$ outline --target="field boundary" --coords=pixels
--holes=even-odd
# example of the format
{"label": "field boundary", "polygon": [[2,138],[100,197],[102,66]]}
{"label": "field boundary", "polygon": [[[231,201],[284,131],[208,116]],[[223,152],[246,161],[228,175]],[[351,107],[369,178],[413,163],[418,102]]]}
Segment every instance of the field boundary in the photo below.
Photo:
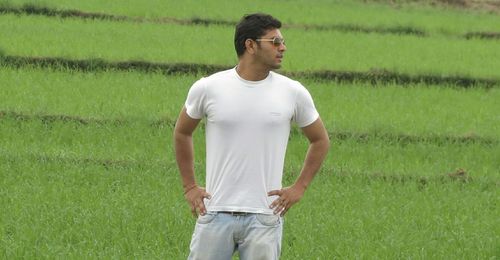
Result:
{"label": "field boundary", "polygon": [[[28,114],[11,111],[0,111],[0,120],[6,118],[11,118],[20,121],[36,121],[38,120],[45,124],[51,124],[56,122],[60,122],[75,123],[82,125],[104,125],[119,126],[131,124],[132,122],[131,120],[117,119],[108,119],[88,118],[77,116],[57,114]],[[175,120],[172,120],[165,118],[150,122],[150,126],[155,127],[160,127],[165,126],[174,128],[175,124]]]}
{"label": "field boundary", "polygon": [[[36,15],[52,17],[89,19],[116,21],[121,21],[141,23],[175,24],[182,25],[201,25],[208,26],[212,25],[235,26],[237,22],[233,21],[204,18],[181,19],[172,17],[150,18],[135,17],[102,13],[87,12],[71,9],[57,9],[30,4],[26,4],[20,7],[16,7],[7,5],[0,6],[0,13],[7,13],[31,15]],[[293,28],[309,30],[331,30],[347,32],[375,33],[384,34],[403,34],[421,36],[419,37],[427,36],[427,33],[422,30],[405,26],[381,27],[365,27],[357,25],[349,24],[319,25],[292,24],[282,26],[285,28]]]}
{"label": "field boundary", "polygon": [[108,70],[149,72],[161,72],[167,74],[186,74],[209,73],[214,73],[218,71],[224,70],[234,67],[230,66],[205,64],[187,63],[160,63],[144,61],[108,61],[101,59],[71,59],[56,57],[33,57],[11,56],[0,56],[0,65],[5,65],[18,68],[28,66],[35,66],[45,68],[63,69],[76,70],[86,72],[90,72]]}
{"label": "field boundary", "polygon": [[[119,21],[142,23],[173,24],[184,25],[200,25],[209,26],[213,25],[234,26],[238,23],[235,21],[222,20],[207,18],[200,18],[182,19],[171,17],[151,18],[135,17],[120,15],[92,12],[88,12],[72,9],[60,9],[52,8],[31,4],[25,4],[21,6],[15,6],[4,4],[0,6],[0,14],[37,15],[50,17],[73,18],[98,20]],[[409,35],[420,37],[428,37],[429,33],[425,32],[424,30],[407,26],[364,26],[353,24],[334,24],[326,25],[304,24],[289,24],[282,27],[284,28],[310,30],[333,31],[384,34]],[[500,40],[500,32],[478,32],[472,31],[459,36],[466,39],[475,39]]]}
{"label": "field boundary", "polygon": [[[60,162],[68,164],[73,164],[92,165],[104,167],[106,169],[116,169],[137,168],[158,167],[165,168],[169,168],[169,163],[158,160],[150,161],[138,160],[122,159],[100,158],[70,156],[50,155],[30,153],[27,153],[23,155],[17,155],[1,154],[0,152],[0,157],[13,162],[20,158],[25,158],[31,161],[39,163],[45,163]],[[172,167],[176,163],[171,163]]]}
{"label": "field boundary", "polygon": [[470,144],[477,143],[485,145],[494,145],[499,144],[499,141],[495,139],[478,136],[473,134],[460,136],[431,134],[427,135],[418,135],[400,134],[386,133],[374,132],[370,133],[354,132],[342,132],[338,131],[336,132],[329,132],[329,136],[332,141],[337,140],[345,141],[350,139],[354,139],[359,143],[366,143],[371,140],[375,140],[377,139],[402,145],[421,143],[444,144]]}
{"label": "field boundary", "polygon": [[392,184],[410,184],[414,183],[418,184],[419,189],[423,189],[428,185],[433,183],[437,184],[456,183],[468,184],[476,182],[480,182],[490,188],[494,189],[500,186],[500,181],[489,178],[480,178],[478,179],[470,175],[466,170],[459,168],[456,171],[429,176],[411,175],[407,174],[385,173],[376,172],[372,173],[360,173],[343,170],[339,172],[332,169],[324,169],[321,171],[327,171],[338,172],[333,176],[337,176],[340,180],[350,179],[354,176],[363,176],[368,181],[380,181]]}
{"label": "field boundary", "polygon": [[[330,131],[329,136],[332,141],[338,140],[341,141],[354,140],[359,143],[366,143],[372,140],[383,140],[392,143],[403,145],[420,143],[443,144],[470,144],[497,145],[500,143],[497,139],[479,136],[472,134],[462,136],[430,134],[428,135],[417,135],[399,134],[375,132],[370,132],[364,133],[360,132]],[[100,125],[125,126],[133,123],[133,120],[115,119],[106,119],[86,118],[77,116],[65,115],[28,114],[11,111],[0,111],[0,121],[4,119],[13,119],[19,121],[40,121],[45,124],[52,124],[58,122],[76,123],[82,125]],[[176,119],[163,118],[158,120],[149,121],[149,127],[163,127],[174,128]],[[292,129],[291,136],[298,133],[298,129]],[[203,121],[200,126],[202,128],[206,127]]]}
{"label": "field boundary", "polygon": [[[210,74],[235,67],[228,65],[222,65],[191,63],[160,63],[144,61],[106,61],[102,59],[71,59],[56,57],[33,57],[11,56],[6,56],[0,56],[0,65],[9,66],[17,68],[32,66],[48,68],[76,70],[85,72],[110,70],[127,71],[156,72],[160,72],[167,75],[186,74]],[[279,71],[286,76],[346,83],[361,82],[369,83],[373,85],[386,84],[396,84],[400,85],[419,84],[453,86],[463,88],[485,88],[487,89],[500,86],[500,79],[492,79],[457,76],[423,75],[412,75],[394,72],[383,69],[374,69],[365,72],[353,71],[338,71],[330,70],[308,71],[297,71],[295,72]]]}
{"label": "field boundary", "polygon": [[390,0],[363,0],[366,2],[384,3],[389,4],[395,8],[399,8],[408,3],[413,4],[421,4],[433,7],[437,5],[443,8],[453,8],[465,10],[473,10],[495,14],[500,13],[500,2],[493,0],[402,0],[398,1]]}
{"label": "field boundary", "polygon": [[[460,168],[452,172],[428,176],[418,175],[373,172],[367,173],[361,173],[344,169],[340,170],[326,167],[321,169],[320,174],[325,174],[337,178],[341,181],[345,181],[355,178],[360,178],[368,182],[382,182],[395,185],[417,184],[419,189],[431,184],[445,184],[450,183],[465,184],[480,183],[487,186],[487,188],[495,189],[500,186],[500,181],[490,177],[484,177],[476,178],[472,176],[465,170]],[[86,165],[93,165],[102,167],[107,170],[114,169],[130,169],[137,168],[141,169],[153,167],[168,168],[176,168],[175,162],[170,162],[162,160],[156,160],[148,161],[140,160],[101,158],[97,158],[70,156],[51,155],[28,153],[24,155],[19,155],[13,156],[0,153],[0,157],[14,163],[21,158],[28,159],[37,163],[61,163],[73,165],[77,164]],[[289,176],[293,176],[296,171],[290,172],[290,170],[284,169],[284,175]]]}

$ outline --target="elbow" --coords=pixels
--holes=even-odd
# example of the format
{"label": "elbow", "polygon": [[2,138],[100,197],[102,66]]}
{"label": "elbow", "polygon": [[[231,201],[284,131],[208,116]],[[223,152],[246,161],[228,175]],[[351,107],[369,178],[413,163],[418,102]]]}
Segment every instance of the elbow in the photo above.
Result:
{"label": "elbow", "polygon": [[327,154],[330,148],[331,143],[330,142],[330,138],[328,134],[324,134],[318,141],[319,141],[318,143],[319,145],[317,146],[320,146],[325,154]]}
{"label": "elbow", "polygon": [[331,145],[330,138],[328,136],[324,139],[323,143],[324,143],[323,145],[326,153],[328,153],[329,150]]}
{"label": "elbow", "polygon": [[175,143],[180,143],[188,141],[192,139],[192,132],[189,132],[181,131],[181,129],[179,129],[175,128],[173,132],[173,138]]}
{"label": "elbow", "polygon": [[188,135],[183,133],[179,131],[174,131],[174,142],[179,143],[177,142],[182,142],[190,139],[191,137],[191,135]]}
{"label": "elbow", "polygon": [[316,149],[321,150],[323,153],[327,154],[330,148],[330,140],[328,136],[323,137],[325,138],[320,138],[312,142],[311,143],[312,146],[316,147]]}

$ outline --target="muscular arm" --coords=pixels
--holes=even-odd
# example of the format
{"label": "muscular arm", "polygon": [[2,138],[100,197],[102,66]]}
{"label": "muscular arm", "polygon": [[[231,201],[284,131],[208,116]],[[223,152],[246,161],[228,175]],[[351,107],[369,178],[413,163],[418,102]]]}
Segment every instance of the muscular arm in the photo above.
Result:
{"label": "muscular arm", "polygon": [[270,191],[268,194],[269,196],[276,195],[280,196],[270,206],[270,208],[274,209],[274,213],[284,215],[292,205],[298,202],[302,197],[305,191],[315,176],[326,156],[329,148],[329,141],[328,134],[321,119],[319,117],[315,122],[308,126],[302,128],[303,133],[308,139],[310,143],[301,173],[293,185],[280,190]]}
{"label": "muscular arm", "polygon": [[298,186],[305,190],[308,186],[314,177],[316,173],[320,168],[322,163],[326,157],[329,147],[329,139],[328,134],[323,124],[322,120],[319,117],[314,123],[301,129],[303,130],[303,132],[308,139],[310,143],[303,167],[300,175],[296,181],[294,185]]}
{"label": "muscular arm", "polygon": [[191,211],[195,217],[198,213],[204,215],[206,211],[203,199],[206,198],[210,198],[210,195],[206,192],[204,188],[200,187],[196,184],[194,170],[194,153],[192,135],[198,124],[202,120],[198,119],[194,119],[188,116],[184,107],[179,115],[178,119],[175,126],[174,133],[175,150],[176,158],[182,181],[185,197],[191,207]]}

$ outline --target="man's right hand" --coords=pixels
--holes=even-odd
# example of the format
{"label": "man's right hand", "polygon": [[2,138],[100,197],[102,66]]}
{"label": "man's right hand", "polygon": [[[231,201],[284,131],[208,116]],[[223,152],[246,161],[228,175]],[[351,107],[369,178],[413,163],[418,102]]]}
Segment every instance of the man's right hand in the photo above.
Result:
{"label": "man's right hand", "polygon": [[197,186],[195,186],[186,190],[185,195],[184,195],[191,208],[191,211],[194,217],[198,217],[198,213],[200,215],[205,215],[207,211],[206,210],[204,202],[204,199],[210,199],[211,195],[210,194],[206,192],[205,188]]}

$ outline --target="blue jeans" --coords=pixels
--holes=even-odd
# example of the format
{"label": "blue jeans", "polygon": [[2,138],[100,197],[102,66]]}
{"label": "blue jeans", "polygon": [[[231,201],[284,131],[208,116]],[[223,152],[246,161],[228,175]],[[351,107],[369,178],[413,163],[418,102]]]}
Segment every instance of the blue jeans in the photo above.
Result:
{"label": "blue jeans", "polygon": [[204,260],[209,260],[213,259],[222,260],[227,260],[231,259],[234,252],[238,251],[241,260],[255,260],[260,259],[264,260],[279,259],[281,247],[281,243],[283,224],[282,218],[276,215],[255,214],[251,213],[244,215],[234,215],[218,212],[208,212],[206,215],[198,217],[190,247],[190,253],[187,259]]}

